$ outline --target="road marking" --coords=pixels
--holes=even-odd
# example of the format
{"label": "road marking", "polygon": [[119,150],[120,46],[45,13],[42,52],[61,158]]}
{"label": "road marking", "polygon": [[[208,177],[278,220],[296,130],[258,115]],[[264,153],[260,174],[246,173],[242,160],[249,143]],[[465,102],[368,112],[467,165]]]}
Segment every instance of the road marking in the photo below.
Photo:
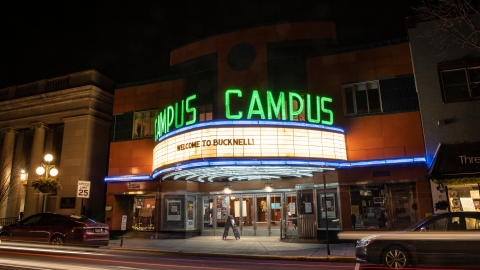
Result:
{"label": "road marking", "polygon": [[356,263],[354,270],[359,270],[360,264],[358,263]]}

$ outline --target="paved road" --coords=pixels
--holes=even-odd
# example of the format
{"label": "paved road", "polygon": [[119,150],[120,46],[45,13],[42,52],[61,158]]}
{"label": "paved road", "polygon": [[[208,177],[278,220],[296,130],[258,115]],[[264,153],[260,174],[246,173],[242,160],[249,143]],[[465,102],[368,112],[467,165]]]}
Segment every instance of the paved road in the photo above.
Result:
{"label": "paved road", "polygon": [[0,247],[0,269],[52,269],[59,270],[72,269],[76,270],[97,269],[194,269],[250,269],[254,270],[275,269],[349,269],[354,270],[357,265],[353,263],[337,263],[302,261],[282,260],[261,260],[234,258],[216,257],[185,256],[169,254],[101,249],[77,248],[69,248],[53,249],[49,247],[27,245],[23,244],[2,244]]}

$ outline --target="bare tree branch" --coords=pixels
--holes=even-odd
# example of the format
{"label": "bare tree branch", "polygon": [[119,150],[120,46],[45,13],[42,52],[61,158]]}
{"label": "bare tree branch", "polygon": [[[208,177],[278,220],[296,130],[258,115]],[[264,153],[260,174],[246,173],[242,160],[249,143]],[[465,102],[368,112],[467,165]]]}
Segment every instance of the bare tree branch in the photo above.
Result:
{"label": "bare tree branch", "polygon": [[422,0],[419,6],[413,8],[417,17],[422,21],[428,21],[432,23],[432,27],[422,33],[422,37],[430,38],[432,44],[440,50],[442,55],[452,46],[458,46],[462,48],[469,48],[480,53],[480,21],[479,23],[480,12],[477,6],[472,4],[472,0],[440,0],[436,3],[432,3],[428,0]]}

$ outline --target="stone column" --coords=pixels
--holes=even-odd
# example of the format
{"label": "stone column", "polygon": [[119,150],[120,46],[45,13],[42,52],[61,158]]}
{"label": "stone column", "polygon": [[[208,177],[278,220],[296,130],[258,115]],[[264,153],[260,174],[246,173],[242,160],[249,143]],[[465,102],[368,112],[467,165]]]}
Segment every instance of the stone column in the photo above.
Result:
{"label": "stone column", "polygon": [[38,177],[36,173],[36,168],[42,164],[43,160],[44,153],[45,135],[45,129],[48,127],[42,123],[36,123],[31,125],[34,130],[34,136],[32,144],[32,148],[30,158],[30,163],[28,171],[29,175],[27,183],[24,209],[25,209],[24,218],[42,211],[42,205],[39,206],[39,198],[43,196],[40,191],[34,190],[31,186],[32,180]]}
{"label": "stone column", "polygon": [[[19,217],[19,213],[23,212],[23,208],[25,195],[25,189],[26,181],[21,180],[19,175],[16,179],[17,182],[13,185],[16,191],[11,192],[11,196],[12,200],[7,204],[7,217]],[[15,145],[15,149],[13,166],[14,166],[16,172],[20,173],[23,168],[27,174],[26,161],[26,156],[24,152],[24,146],[25,132],[21,132],[16,136]]]}
{"label": "stone column", "polygon": [[[7,208],[7,204],[11,199],[9,195],[10,191],[10,183],[12,178],[13,158],[16,131],[12,128],[8,128],[3,131],[5,133],[2,150],[1,152],[0,163],[1,177],[2,189],[5,193],[0,195],[1,196],[0,205],[0,218],[6,218]],[[4,186],[7,189],[3,189]]]}

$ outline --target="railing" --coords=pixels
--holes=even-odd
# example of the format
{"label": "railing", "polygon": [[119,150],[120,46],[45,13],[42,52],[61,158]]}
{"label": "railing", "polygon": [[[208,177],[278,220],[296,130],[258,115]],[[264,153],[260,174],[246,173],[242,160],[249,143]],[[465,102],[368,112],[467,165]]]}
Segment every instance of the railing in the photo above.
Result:
{"label": "railing", "polygon": [[94,85],[113,94],[115,87],[115,82],[94,70],[85,71],[69,74],[65,76],[41,80],[34,82],[17,86],[13,86],[2,89],[0,89],[0,102],[14,99],[27,97],[56,91],[66,89],[89,85]]}
{"label": "railing", "polygon": [[11,217],[7,218],[4,218],[0,219],[0,226],[4,226],[8,225],[13,224],[19,221],[20,220],[16,217]]}

